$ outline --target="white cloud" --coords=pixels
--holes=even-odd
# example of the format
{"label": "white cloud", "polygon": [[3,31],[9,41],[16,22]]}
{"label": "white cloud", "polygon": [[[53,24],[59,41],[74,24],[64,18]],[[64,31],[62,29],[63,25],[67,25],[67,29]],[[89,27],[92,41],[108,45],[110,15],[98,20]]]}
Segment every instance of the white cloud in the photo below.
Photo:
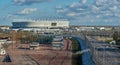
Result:
{"label": "white cloud", "polygon": [[61,9],[57,10],[57,13],[64,13],[68,11],[68,9],[66,7],[65,9]]}
{"label": "white cloud", "polygon": [[108,1],[106,0],[96,0],[96,5],[101,5],[106,3]]}
{"label": "white cloud", "polygon": [[110,20],[106,19],[106,20],[103,21],[107,22],[112,22]]}
{"label": "white cloud", "polygon": [[[60,7],[61,12],[57,12],[60,14],[61,14],[67,18],[72,22],[73,22],[73,25],[76,21],[76,23],[80,22],[80,24],[95,25],[93,24],[104,25],[119,25],[120,21],[120,0],[94,0],[94,2],[93,2],[90,0],[91,1],[90,5],[89,2],[85,3],[86,4],[82,3],[82,2],[82,0],[81,1],[81,2],[74,2],[72,4],[65,6],[67,7],[62,7],[62,8]],[[63,10],[66,9],[68,10]]]}
{"label": "white cloud", "polygon": [[0,18],[1,19],[5,21],[6,20],[11,21],[15,18],[18,18],[18,16],[16,15],[9,14],[1,17]]}
{"label": "white cloud", "polygon": [[117,14],[115,14],[116,17],[120,17],[120,14],[115,13]]}
{"label": "white cloud", "polygon": [[13,0],[14,3],[20,5],[21,5],[27,1],[25,0]]}
{"label": "white cloud", "polygon": [[74,12],[71,12],[66,15],[68,16],[74,16],[78,15],[78,14]]}
{"label": "white cloud", "polygon": [[92,9],[95,11],[99,11],[99,7],[98,7],[94,5],[93,4]]}
{"label": "white cloud", "polygon": [[81,11],[85,10],[86,9],[80,8],[75,9]]}
{"label": "white cloud", "polygon": [[95,5],[93,5],[91,9],[93,13],[99,13],[100,12],[100,8]]}
{"label": "white cloud", "polygon": [[78,2],[74,2],[69,6],[72,7],[77,7],[82,5]]}
{"label": "white cloud", "polygon": [[96,18],[100,18],[100,15],[96,15]]}
{"label": "white cloud", "polygon": [[[88,15],[90,16],[88,17],[98,18],[96,19],[104,18],[111,19],[111,17],[116,17],[120,18],[120,3],[117,2],[120,2],[120,0],[96,0],[96,2],[91,4],[87,3],[89,4],[81,4],[81,2],[74,2],[70,5],[64,8],[62,8],[62,14],[67,16],[74,17],[74,18],[77,17],[83,17],[84,18]],[[80,0],[85,3],[88,1],[86,0]],[[64,12],[64,9],[68,9],[66,10]]]}
{"label": "white cloud", "polygon": [[87,1],[88,0],[82,0],[82,2],[84,5]]}
{"label": "white cloud", "polygon": [[30,5],[36,3],[47,2],[52,0],[12,0],[15,4],[20,5]]}
{"label": "white cloud", "polygon": [[57,9],[62,9],[62,5],[61,7],[60,5],[55,8]]}
{"label": "white cloud", "polygon": [[110,6],[110,10],[117,12],[118,8],[116,5],[111,7]]}
{"label": "white cloud", "polygon": [[37,8],[26,8],[21,11],[16,14],[29,14],[34,12],[37,11]]}

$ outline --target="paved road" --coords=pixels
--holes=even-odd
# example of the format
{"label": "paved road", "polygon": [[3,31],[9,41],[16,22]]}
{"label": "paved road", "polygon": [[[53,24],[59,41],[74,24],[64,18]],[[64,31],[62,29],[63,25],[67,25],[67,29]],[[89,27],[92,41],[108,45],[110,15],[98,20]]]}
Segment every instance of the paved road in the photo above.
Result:
{"label": "paved road", "polygon": [[97,38],[93,37],[87,37],[88,41],[89,41],[88,45],[90,46],[91,52],[93,55],[94,60],[97,64],[98,65],[120,65],[120,61],[119,63],[120,59],[120,52],[117,48],[113,47],[110,47],[109,44],[108,44],[104,42],[98,41]]}

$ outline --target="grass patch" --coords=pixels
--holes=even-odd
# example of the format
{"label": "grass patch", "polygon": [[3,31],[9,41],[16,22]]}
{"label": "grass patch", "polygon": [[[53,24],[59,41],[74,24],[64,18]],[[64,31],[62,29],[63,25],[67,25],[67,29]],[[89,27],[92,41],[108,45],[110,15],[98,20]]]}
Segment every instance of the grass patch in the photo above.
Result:
{"label": "grass patch", "polygon": [[80,44],[79,44],[78,40],[74,39],[70,39],[72,42],[72,58],[71,65],[82,65],[82,55],[80,54],[75,54],[73,53],[77,53],[76,52],[81,50]]}

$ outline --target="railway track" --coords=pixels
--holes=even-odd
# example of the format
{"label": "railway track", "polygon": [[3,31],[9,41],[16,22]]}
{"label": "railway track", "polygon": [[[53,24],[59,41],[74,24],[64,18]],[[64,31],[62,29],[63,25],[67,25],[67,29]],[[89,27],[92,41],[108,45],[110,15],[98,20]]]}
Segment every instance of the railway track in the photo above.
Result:
{"label": "railway track", "polygon": [[48,60],[48,65],[52,65],[51,64],[56,57],[57,57],[58,53],[55,53],[55,54],[52,58]]}
{"label": "railway track", "polygon": [[27,61],[23,63],[21,64],[23,65],[41,65],[39,63],[28,55],[22,55],[23,60]]}
{"label": "railway track", "polygon": [[49,60],[48,65],[64,65],[64,63],[67,57],[68,57],[68,53],[66,54],[64,54],[63,58],[60,53],[57,53]]}
{"label": "railway track", "polygon": [[66,56],[65,56],[61,62],[61,65],[64,65],[64,63],[67,57],[68,57],[68,52]]}

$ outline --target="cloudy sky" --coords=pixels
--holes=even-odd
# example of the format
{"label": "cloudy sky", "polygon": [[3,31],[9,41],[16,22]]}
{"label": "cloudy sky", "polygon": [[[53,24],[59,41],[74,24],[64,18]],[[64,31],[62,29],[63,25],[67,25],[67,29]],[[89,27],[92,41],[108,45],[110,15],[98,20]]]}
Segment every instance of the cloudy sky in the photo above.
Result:
{"label": "cloudy sky", "polygon": [[120,26],[120,0],[0,0],[0,25],[12,25],[11,22],[15,19],[36,19],[51,18],[64,18],[69,20],[71,25],[109,25]]}

